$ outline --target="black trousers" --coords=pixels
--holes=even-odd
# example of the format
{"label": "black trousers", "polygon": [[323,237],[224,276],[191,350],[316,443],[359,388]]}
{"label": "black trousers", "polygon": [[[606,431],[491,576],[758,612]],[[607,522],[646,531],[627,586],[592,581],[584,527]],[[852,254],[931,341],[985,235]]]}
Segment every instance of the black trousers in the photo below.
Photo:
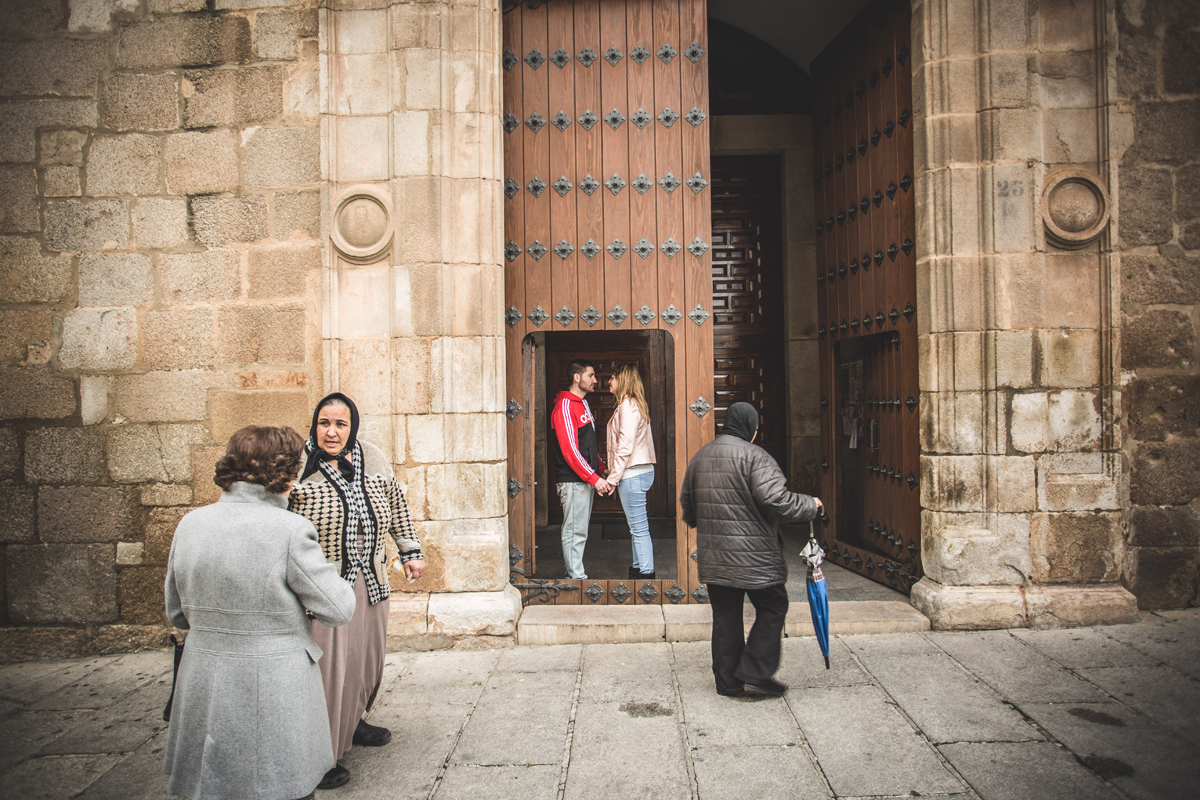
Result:
{"label": "black trousers", "polygon": [[[772,677],[779,667],[782,633],[789,604],[786,586],[782,584],[760,589],[744,589],[709,583],[707,587],[713,617],[712,640],[712,666],[718,692],[734,692],[741,690],[744,682],[760,683]],[[756,619],[747,637],[744,632],[743,607],[746,595],[756,610]]]}

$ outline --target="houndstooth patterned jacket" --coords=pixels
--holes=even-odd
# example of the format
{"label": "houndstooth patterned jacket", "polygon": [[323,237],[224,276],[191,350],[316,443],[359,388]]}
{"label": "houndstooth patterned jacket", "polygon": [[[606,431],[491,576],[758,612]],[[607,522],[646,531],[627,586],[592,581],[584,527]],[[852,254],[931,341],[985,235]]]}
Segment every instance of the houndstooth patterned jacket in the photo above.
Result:
{"label": "houndstooth patterned jacket", "polygon": [[[363,481],[367,498],[375,519],[377,533],[375,550],[371,557],[372,570],[378,587],[379,597],[371,596],[372,605],[390,596],[388,566],[398,554],[401,563],[422,557],[419,539],[411,518],[403,491],[389,471],[382,472],[380,462],[386,465],[386,459],[377,448],[363,442],[365,460]],[[345,509],[338,491],[318,473],[311,479],[294,485],[289,500],[289,509],[309,520],[317,530],[319,541],[327,559],[336,563],[343,574]]]}

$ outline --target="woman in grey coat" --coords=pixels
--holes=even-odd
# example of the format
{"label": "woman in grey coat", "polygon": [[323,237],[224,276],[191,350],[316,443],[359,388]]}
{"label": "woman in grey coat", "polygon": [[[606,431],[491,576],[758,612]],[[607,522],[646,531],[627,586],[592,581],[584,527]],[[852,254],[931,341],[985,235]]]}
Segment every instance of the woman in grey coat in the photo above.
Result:
{"label": "woman in grey coat", "polygon": [[224,490],[218,502],[190,512],[179,522],[170,551],[165,589],[167,614],[174,627],[190,630],[178,674],[164,760],[164,772],[170,775],[169,792],[196,800],[288,800],[310,796],[323,775],[334,764],[320,668],[321,651],[311,639],[306,610],[327,626],[344,625],[355,612],[355,593],[323,556],[315,529],[307,520],[286,510],[287,497],[300,462],[302,439],[290,428],[246,427],[234,434],[216,468],[215,482]]}

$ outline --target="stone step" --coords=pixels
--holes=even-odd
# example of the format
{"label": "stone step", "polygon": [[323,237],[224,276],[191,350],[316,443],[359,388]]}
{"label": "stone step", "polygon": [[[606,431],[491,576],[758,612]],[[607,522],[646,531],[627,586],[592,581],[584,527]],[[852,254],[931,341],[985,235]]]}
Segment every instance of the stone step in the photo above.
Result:
{"label": "stone step", "polygon": [[[707,641],[711,636],[711,610],[705,605],[642,605],[626,606],[540,605],[535,602],[523,610],[517,628],[517,643],[524,645],[583,644],[670,641],[674,642]],[[861,634],[918,632],[930,630],[930,620],[909,604],[898,601],[835,601],[830,603],[830,634]],[[813,628],[808,605],[794,602],[789,609],[784,632],[786,636],[813,636]],[[754,620],[754,608],[747,603],[745,618],[747,630]]]}

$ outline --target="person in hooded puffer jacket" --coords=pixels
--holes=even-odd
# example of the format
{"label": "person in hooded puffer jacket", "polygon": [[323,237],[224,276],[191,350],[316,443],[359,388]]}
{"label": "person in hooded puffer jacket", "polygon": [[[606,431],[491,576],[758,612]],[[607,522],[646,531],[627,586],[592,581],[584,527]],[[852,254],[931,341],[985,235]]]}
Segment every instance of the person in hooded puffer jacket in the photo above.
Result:
{"label": "person in hooded puffer jacket", "polygon": [[[721,434],[698,451],[689,463],[681,488],[680,501],[684,523],[697,529],[697,555],[699,580],[706,585],[712,609],[712,666],[719,695],[738,696],[747,691],[780,696],[788,688],[773,677],[779,665],[782,632],[788,608],[787,573],[778,523],[803,523],[817,517],[822,506],[820,499],[788,491],[784,474],[766,450],[752,443],[757,433],[758,413],[749,403],[739,402],[729,407]],[[747,595],[756,610],[756,619],[748,636],[744,638],[743,605]]]}

